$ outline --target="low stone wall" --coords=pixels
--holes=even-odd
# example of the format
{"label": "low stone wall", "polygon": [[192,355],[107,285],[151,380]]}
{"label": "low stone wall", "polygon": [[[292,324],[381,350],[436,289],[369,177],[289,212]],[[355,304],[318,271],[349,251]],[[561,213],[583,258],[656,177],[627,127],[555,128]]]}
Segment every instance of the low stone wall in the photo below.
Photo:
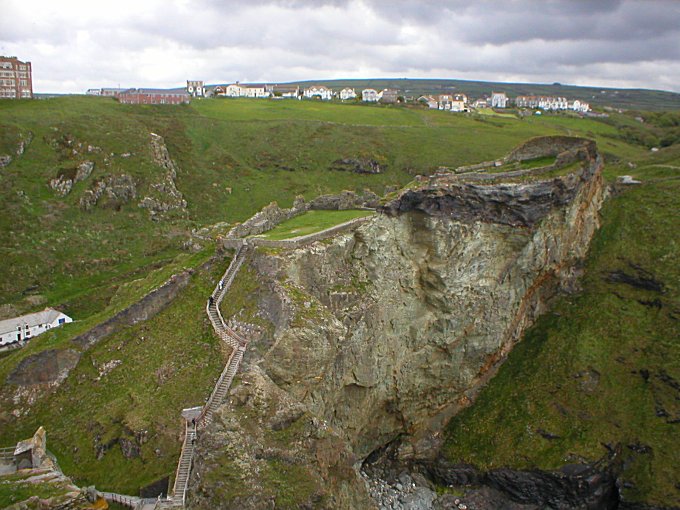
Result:
{"label": "low stone wall", "polygon": [[282,240],[273,240],[258,238],[249,239],[249,244],[256,246],[279,248],[297,248],[318,241],[332,237],[340,233],[352,230],[362,224],[370,220],[372,216],[357,218],[322,231],[304,236]]}
{"label": "low stone wall", "polygon": [[553,156],[557,156],[565,152],[579,151],[580,149],[584,149],[592,155],[596,150],[594,142],[584,138],[565,136],[542,136],[533,138],[511,151],[504,159],[505,162],[509,162],[524,161],[541,157]]}
{"label": "low stone wall", "polygon": [[188,285],[193,270],[187,269],[181,273],[174,275],[160,287],[151,292],[139,301],[125,309],[109,319],[90,330],[74,338],[72,342],[81,347],[86,349],[122,327],[133,325],[141,321],[145,321],[154,316],[162,310],[178,295],[180,291]]}
{"label": "low stone wall", "polygon": [[272,229],[284,221],[308,211],[309,207],[302,196],[297,196],[292,207],[287,209],[279,207],[276,202],[272,202],[250,218],[242,223],[232,228],[227,235],[227,238],[234,239],[238,239],[253,235],[257,235]]}

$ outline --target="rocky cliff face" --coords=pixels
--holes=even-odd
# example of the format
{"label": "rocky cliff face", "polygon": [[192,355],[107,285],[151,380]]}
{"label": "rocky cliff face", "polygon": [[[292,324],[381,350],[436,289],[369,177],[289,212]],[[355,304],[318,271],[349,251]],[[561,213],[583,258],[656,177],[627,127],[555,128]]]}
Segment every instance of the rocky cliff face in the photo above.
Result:
{"label": "rocky cliff face", "polygon": [[[341,442],[343,469],[398,437],[404,440],[399,454],[404,458],[423,458],[435,454],[441,427],[455,412],[471,402],[480,386],[489,378],[524,331],[546,307],[547,301],[563,286],[572,284],[579,259],[583,259],[598,222],[597,212],[603,199],[601,161],[592,142],[567,138],[564,150],[579,151],[582,169],[560,177],[517,184],[482,184],[466,182],[464,176],[436,179],[419,188],[407,190],[357,231],[294,250],[256,254],[251,262],[262,288],[258,314],[272,322],[274,333],[252,342],[244,370],[245,382],[256,372],[282,393],[305,416],[310,416]],[[253,424],[235,425],[248,394],[273,394],[252,383],[236,388],[215,428],[247,430]],[[370,508],[361,479],[349,474],[342,492],[327,491],[325,498],[335,498],[328,508],[357,507],[357,498]],[[199,457],[196,471],[204,495],[210,492],[205,480],[221,476],[207,449]],[[326,459],[317,456],[310,469],[320,478],[336,480]],[[274,451],[254,432],[238,434],[241,442],[260,445],[260,451]],[[306,444],[294,431],[295,419],[280,430],[292,429],[289,446]],[[225,436],[222,444],[210,429],[211,449],[221,450],[229,442]],[[242,461],[247,465],[256,462],[256,455]],[[235,508],[226,497],[221,506]],[[197,507],[206,504],[197,496]],[[264,429],[273,425],[261,420]]]}

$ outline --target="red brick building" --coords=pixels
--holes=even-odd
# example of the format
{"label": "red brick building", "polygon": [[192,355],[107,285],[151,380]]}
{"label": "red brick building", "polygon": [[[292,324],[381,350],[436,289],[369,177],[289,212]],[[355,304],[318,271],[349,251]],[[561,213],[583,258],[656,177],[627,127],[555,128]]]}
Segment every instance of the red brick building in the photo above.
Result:
{"label": "red brick building", "polygon": [[190,102],[190,97],[186,90],[143,89],[129,89],[118,94],[118,99],[120,103],[129,104],[181,104]]}
{"label": "red brick building", "polygon": [[16,57],[10,57],[0,56],[0,98],[11,98],[15,99],[22,98],[33,98],[32,81],[32,72],[31,63],[19,61]]}

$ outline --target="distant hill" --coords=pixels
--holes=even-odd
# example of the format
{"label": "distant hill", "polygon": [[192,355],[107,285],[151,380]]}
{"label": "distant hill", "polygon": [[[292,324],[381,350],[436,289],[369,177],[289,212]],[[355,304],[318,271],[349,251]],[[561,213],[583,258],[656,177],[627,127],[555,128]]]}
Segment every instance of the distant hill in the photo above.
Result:
{"label": "distant hill", "polygon": [[553,84],[509,83],[438,79],[391,79],[382,79],[324,80],[292,82],[304,87],[313,84],[320,84],[339,89],[347,86],[355,88],[396,88],[409,95],[416,95],[452,92],[462,92],[474,98],[490,94],[492,90],[506,93],[511,97],[519,95],[549,95],[562,96],[568,99],[582,99],[594,106],[602,107],[607,106],[615,108],[631,110],[680,110],[680,94],[666,91],[642,89],[621,89]]}

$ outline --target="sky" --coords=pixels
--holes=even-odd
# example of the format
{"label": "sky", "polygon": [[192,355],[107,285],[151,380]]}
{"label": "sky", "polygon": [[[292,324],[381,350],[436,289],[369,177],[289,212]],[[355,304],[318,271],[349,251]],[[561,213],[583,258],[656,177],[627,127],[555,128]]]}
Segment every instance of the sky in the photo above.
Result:
{"label": "sky", "polygon": [[0,0],[0,54],[33,62],[34,92],[79,93],[93,87],[173,87],[186,85],[186,79],[199,79],[211,84],[241,81],[280,83],[289,81],[352,78],[443,78],[492,81],[554,83],[629,88],[652,88],[680,92],[680,0],[286,0],[118,0],[111,2],[76,0]]}

